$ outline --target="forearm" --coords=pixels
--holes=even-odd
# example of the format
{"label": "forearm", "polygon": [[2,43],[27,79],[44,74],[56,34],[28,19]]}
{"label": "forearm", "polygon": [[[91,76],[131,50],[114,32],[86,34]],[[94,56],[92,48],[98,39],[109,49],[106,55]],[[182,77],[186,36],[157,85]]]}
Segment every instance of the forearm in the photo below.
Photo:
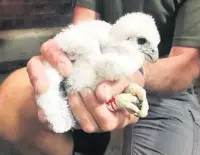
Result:
{"label": "forearm", "polygon": [[62,135],[54,134],[46,130],[42,124],[40,123],[38,119],[36,103],[35,102],[33,89],[31,85],[25,68],[17,71],[13,73],[4,81],[0,87],[0,136],[5,139],[20,147],[23,151],[31,153],[32,152],[36,155],[36,152],[45,153],[49,155],[59,155],[66,154],[72,147],[68,140],[72,139],[66,138]]}
{"label": "forearm", "polygon": [[199,72],[199,68],[198,63],[196,63],[198,60],[198,56],[180,55],[182,54],[178,55],[171,55],[167,58],[160,59],[157,63],[153,64],[146,64],[144,65],[145,77],[145,87],[149,92],[164,93],[166,94],[175,92],[179,92],[183,90],[191,84],[192,80],[197,77]]}
{"label": "forearm", "polygon": [[89,9],[77,6],[74,8],[74,13],[72,21],[73,24],[75,24],[80,21],[91,20],[97,19],[101,16],[99,14],[92,10],[89,10]]}

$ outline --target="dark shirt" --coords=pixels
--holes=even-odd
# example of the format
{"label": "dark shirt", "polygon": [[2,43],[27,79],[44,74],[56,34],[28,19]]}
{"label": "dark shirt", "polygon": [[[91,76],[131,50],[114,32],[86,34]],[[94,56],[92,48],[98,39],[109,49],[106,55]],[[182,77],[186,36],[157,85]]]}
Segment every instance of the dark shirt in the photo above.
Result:
{"label": "dark shirt", "polygon": [[99,13],[102,19],[108,22],[112,23],[116,21],[119,17],[129,12],[135,11],[139,11],[151,14],[154,17],[161,36],[161,42],[159,45],[159,53],[161,57],[168,55],[170,51],[172,46],[182,46],[198,48],[200,47],[200,0],[76,0],[76,5],[91,9]]}
{"label": "dark shirt", "polygon": [[[93,10],[99,13],[101,17],[101,19],[111,23],[113,23],[120,17],[125,14],[130,12],[137,11],[146,13],[150,14],[155,18],[158,29],[161,36],[161,41],[159,45],[159,53],[160,57],[167,57],[173,45],[174,46],[192,47],[195,48],[200,49],[200,0],[76,0],[75,6],[79,6]],[[172,98],[176,100],[181,100],[193,103],[198,101],[194,97],[194,91],[192,85],[185,90],[179,94],[173,94]],[[156,94],[153,95],[156,96]]]}

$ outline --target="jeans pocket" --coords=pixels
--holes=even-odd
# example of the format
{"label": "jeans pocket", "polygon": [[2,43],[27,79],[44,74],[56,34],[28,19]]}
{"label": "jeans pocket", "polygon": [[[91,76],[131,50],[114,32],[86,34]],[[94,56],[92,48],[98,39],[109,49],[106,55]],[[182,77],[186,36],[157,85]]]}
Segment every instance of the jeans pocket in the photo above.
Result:
{"label": "jeans pocket", "polygon": [[194,108],[189,108],[189,111],[192,117],[194,122],[193,125],[193,146],[192,155],[199,155],[200,153],[200,108],[198,107]]}
{"label": "jeans pocket", "polygon": [[189,111],[193,119],[195,124],[199,127],[200,127],[200,106],[193,106],[195,107],[191,107],[190,106]]}

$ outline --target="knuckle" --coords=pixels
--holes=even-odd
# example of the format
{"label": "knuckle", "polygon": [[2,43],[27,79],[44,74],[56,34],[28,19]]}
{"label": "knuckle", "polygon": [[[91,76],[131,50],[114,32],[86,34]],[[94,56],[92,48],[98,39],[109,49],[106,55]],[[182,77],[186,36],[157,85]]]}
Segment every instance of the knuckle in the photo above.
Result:
{"label": "knuckle", "polygon": [[78,123],[79,123],[84,132],[88,133],[92,133],[96,131],[96,124],[92,123],[89,119],[88,117],[84,117],[80,119],[78,119]]}
{"label": "knuckle", "polygon": [[50,40],[42,44],[40,51],[41,53],[42,54],[46,53],[48,51],[50,42],[52,41]]}
{"label": "knuckle", "polygon": [[134,124],[138,122],[139,120],[139,118],[135,116],[132,116],[132,118],[129,124]]}
{"label": "knuckle", "polygon": [[92,94],[89,90],[85,95],[85,100],[88,104],[88,100],[91,104],[91,102],[94,102],[94,94]]}
{"label": "knuckle", "polygon": [[29,77],[32,81],[32,78],[35,78],[35,74],[34,76],[35,73],[34,71],[36,71],[34,69],[36,64],[40,63],[39,62],[38,59],[40,59],[36,56],[34,57],[33,57],[27,62],[26,69]]}
{"label": "knuckle", "polygon": [[89,88],[85,88],[82,92],[81,90],[81,95],[84,100],[84,103],[89,103],[87,102],[91,103],[95,102],[95,98],[96,100],[94,92],[90,89]]}
{"label": "knuckle", "polygon": [[130,115],[130,116],[126,124],[124,124],[124,126],[122,127],[124,127],[130,124],[134,124],[138,122],[139,119],[140,118],[134,115]]}
{"label": "knuckle", "polygon": [[79,108],[80,102],[78,99],[78,95],[72,95],[74,96],[69,96],[69,102],[68,103],[73,113],[73,110],[77,108],[78,106]]}
{"label": "knuckle", "polygon": [[137,122],[139,118],[133,114],[131,114],[127,111],[122,111],[123,116],[123,120],[122,118],[119,123],[117,128],[123,128],[130,124],[134,124],[137,123]]}
{"label": "knuckle", "polygon": [[29,60],[27,64],[27,68],[32,68],[32,66],[33,66],[37,59],[37,57],[35,56],[33,57]]}
{"label": "knuckle", "polygon": [[99,125],[102,130],[106,132],[109,131],[110,131],[116,128],[116,124],[114,120],[111,120],[109,119],[105,116],[100,116],[102,117],[98,117],[100,118],[98,119],[102,121],[99,121]]}
{"label": "knuckle", "polygon": [[96,128],[92,125],[89,123],[83,123],[82,128],[84,132],[88,133],[92,133],[96,131]]}
{"label": "knuckle", "polygon": [[101,129],[105,132],[114,130],[115,129],[113,124],[112,126],[112,123],[111,123],[107,121],[108,122],[105,122],[100,125]]}
{"label": "knuckle", "polygon": [[47,51],[47,43],[45,43],[47,42],[43,43],[40,49],[40,52],[43,53],[46,51]]}

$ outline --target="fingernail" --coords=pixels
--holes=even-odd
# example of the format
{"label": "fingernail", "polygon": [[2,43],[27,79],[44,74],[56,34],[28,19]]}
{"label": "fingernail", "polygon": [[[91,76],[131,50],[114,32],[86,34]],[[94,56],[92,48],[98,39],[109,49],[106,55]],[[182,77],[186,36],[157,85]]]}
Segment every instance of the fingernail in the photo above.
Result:
{"label": "fingernail", "polygon": [[66,75],[67,77],[69,72],[68,69],[67,71],[68,67],[66,63],[62,61],[62,63],[61,61],[58,65],[58,68],[61,74],[66,77]]}

